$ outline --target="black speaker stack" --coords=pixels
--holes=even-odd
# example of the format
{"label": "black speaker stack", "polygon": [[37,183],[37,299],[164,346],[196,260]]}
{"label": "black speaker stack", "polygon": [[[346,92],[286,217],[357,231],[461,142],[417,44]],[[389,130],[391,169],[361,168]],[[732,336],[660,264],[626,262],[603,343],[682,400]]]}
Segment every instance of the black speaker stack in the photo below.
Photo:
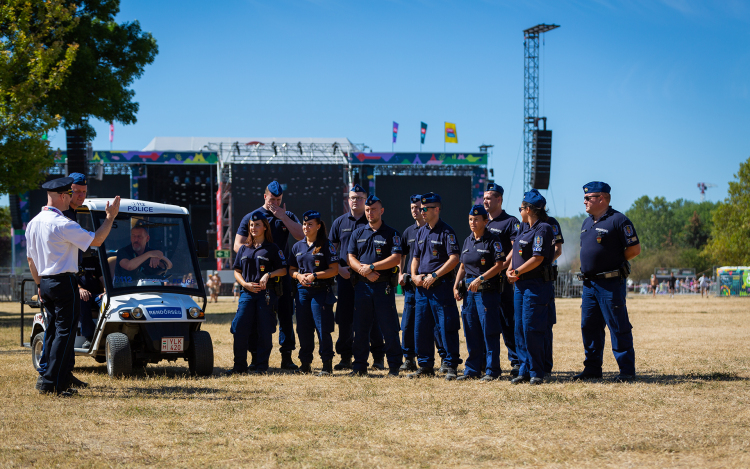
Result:
{"label": "black speaker stack", "polygon": [[532,165],[531,184],[532,188],[546,190],[549,186],[551,166],[552,130],[535,130],[533,136],[533,156]]}

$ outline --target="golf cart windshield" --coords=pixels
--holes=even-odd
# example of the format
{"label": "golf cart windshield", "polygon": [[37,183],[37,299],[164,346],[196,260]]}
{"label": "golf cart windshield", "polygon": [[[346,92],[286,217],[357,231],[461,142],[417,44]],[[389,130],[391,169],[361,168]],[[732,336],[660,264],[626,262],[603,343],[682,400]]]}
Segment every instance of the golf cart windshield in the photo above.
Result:
{"label": "golf cart windshield", "polygon": [[[188,217],[184,215],[163,214],[147,215],[125,213],[121,212],[117,217],[109,235],[102,246],[100,253],[106,253],[107,279],[107,290],[111,288],[114,295],[118,290],[171,291],[178,289],[187,289],[184,293],[199,296],[202,289],[199,285],[200,271],[196,269],[197,264],[192,241],[189,236]],[[106,213],[99,211],[92,211],[96,226],[100,226],[106,217]]]}

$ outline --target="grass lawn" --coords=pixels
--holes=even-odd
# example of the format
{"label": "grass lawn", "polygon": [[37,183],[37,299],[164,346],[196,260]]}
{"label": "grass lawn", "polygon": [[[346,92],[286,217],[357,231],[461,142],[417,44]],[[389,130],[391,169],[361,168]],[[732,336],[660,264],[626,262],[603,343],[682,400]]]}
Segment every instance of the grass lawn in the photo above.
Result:
{"label": "grass lawn", "polygon": [[[40,395],[34,389],[37,373],[32,369],[30,351],[19,347],[18,303],[0,303],[0,466],[49,466],[108,467],[157,465],[164,467],[226,466],[359,467],[498,466],[609,467],[750,467],[750,300],[743,298],[653,298],[636,296],[627,300],[634,332],[638,380],[635,384],[571,383],[567,378],[582,369],[583,353],[580,331],[580,300],[557,299],[558,321],[555,330],[555,371],[543,386],[512,385],[507,381],[508,361],[503,359],[504,379],[490,383],[448,382],[440,378],[416,380],[384,379],[385,372],[372,372],[368,378],[348,378],[340,371],[331,377],[278,373],[262,376],[219,376],[232,365],[232,337],[228,330],[237,305],[229,297],[208,306],[206,329],[212,334],[215,353],[214,377],[198,379],[189,377],[187,363],[149,365],[144,372],[124,379],[111,379],[104,366],[80,356],[74,373],[92,386],[69,400]],[[605,378],[618,371],[610,351],[604,361]],[[278,366],[281,357],[275,349],[270,366]],[[467,355],[462,331],[462,359]]]}

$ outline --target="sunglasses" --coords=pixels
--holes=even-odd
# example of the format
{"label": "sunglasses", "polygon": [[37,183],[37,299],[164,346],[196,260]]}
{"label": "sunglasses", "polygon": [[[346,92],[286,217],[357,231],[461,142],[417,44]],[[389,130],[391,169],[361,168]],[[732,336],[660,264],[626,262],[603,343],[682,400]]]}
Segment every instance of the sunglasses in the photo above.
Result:
{"label": "sunglasses", "polygon": [[429,206],[431,207],[424,206],[423,208],[422,206],[420,210],[423,212],[427,212],[429,209],[438,208],[435,206]]}
{"label": "sunglasses", "polygon": [[527,207],[519,207],[518,209],[520,214],[521,213],[525,210],[523,209],[525,209],[529,208]]}
{"label": "sunglasses", "polygon": [[60,195],[65,194],[71,196],[72,196],[73,192],[74,191],[70,190],[68,191],[59,193],[62,194]]}
{"label": "sunglasses", "polygon": [[598,198],[601,197],[601,193],[600,195],[590,195],[584,196],[584,200],[588,202]]}

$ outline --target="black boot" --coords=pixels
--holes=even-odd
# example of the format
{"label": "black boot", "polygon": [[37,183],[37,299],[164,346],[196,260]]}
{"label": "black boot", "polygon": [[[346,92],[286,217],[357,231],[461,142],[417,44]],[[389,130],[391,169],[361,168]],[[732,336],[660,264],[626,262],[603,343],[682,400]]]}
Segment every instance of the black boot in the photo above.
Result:
{"label": "black boot", "polygon": [[416,371],[417,369],[417,365],[416,361],[413,357],[411,358],[407,358],[401,366],[399,371]]}
{"label": "black boot", "polygon": [[317,374],[318,377],[329,376],[331,375],[333,371],[332,366],[332,360],[328,360],[323,362],[323,366],[322,369],[318,375]]}
{"label": "black boot", "polygon": [[377,357],[373,356],[373,363],[372,368],[374,368],[380,370],[385,370],[385,365],[384,358],[383,356]]}
{"label": "black boot", "polygon": [[285,351],[287,352],[281,351],[282,358],[280,368],[282,369],[294,371],[298,370],[299,368],[292,360],[292,351]]}
{"label": "black boot", "polygon": [[351,369],[352,365],[351,357],[346,357],[342,356],[340,362],[333,368],[336,370],[340,370]]}
{"label": "black boot", "polygon": [[445,359],[441,358],[441,365],[438,371],[438,372],[442,374],[446,374],[450,368],[446,362]]}
{"label": "black boot", "polygon": [[312,372],[311,367],[311,363],[302,362],[300,367],[298,371],[302,372],[303,373],[310,373]]}

